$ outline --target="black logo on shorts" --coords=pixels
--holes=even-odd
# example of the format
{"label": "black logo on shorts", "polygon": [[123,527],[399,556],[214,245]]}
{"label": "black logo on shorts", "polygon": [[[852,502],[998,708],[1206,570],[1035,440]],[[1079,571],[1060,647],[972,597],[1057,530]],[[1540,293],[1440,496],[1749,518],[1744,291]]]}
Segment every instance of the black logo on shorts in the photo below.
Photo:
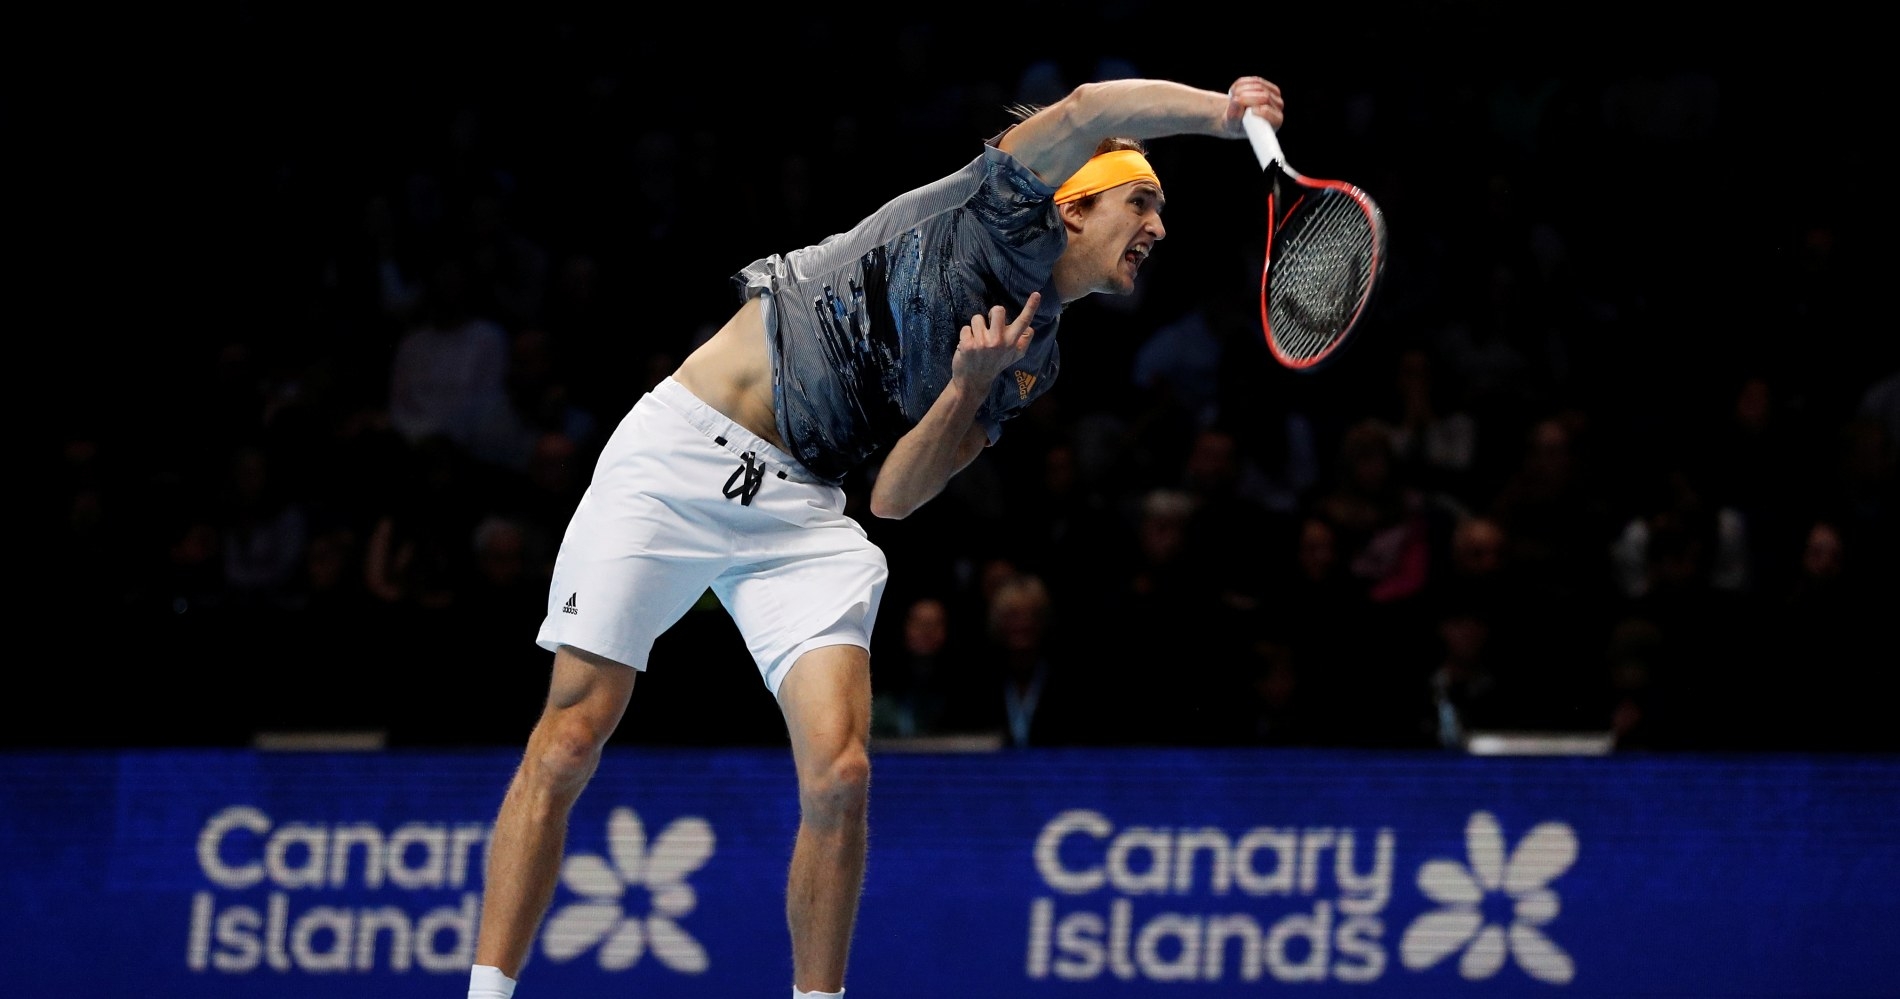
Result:
{"label": "black logo on shorts", "polygon": [[568,600],[562,607],[562,612],[568,614],[578,614],[576,599],[577,594],[571,594]]}

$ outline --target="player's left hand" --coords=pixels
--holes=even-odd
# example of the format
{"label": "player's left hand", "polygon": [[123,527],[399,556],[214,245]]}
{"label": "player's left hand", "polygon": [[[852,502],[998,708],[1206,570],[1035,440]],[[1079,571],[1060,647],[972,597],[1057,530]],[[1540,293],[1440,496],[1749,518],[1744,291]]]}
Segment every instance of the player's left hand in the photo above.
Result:
{"label": "player's left hand", "polygon": [[957,349],[952,362],[952,378],[963,382],[977,392],[986,392],[995,377],[1026,354],[1034,333],[1031,323],[1039,306],[1040,296],[1038,292],[1030,294],[1020,313],[1012,320],[1007,319],[1004,306],[992,306],[987,315],[977,314],[961,329]]}

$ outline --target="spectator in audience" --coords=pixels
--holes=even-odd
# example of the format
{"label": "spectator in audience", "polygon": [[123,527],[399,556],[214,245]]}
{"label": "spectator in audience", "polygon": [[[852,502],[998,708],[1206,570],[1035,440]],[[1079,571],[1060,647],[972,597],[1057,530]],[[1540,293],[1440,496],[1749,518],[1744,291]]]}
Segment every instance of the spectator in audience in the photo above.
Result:
{"label": "spectator in audience", "polygon": [[1277,584],[1253,617],[1252,634],[1285,644],[1290,661],[1297,669],[1305,703],[1317,718],[1308,728],[1321,741],[1354,744],[1377,726],[1362,709],[1362,697],[1369,692],[1360,682],[1360,672],[1376,658],[1372,608],[1364,587],[1349,574],[1333,522],[1316,512],[1307,512],[1265,569]]}
{"label": "spectator in audience", "polygon": [[[1610,559],[1617,587],[1625,598],[1640,598],[1647,590],[1658,567],[1650,556],[1651,539],[1668,534],[1679,535],[1683,545],[1672,558],[1692,559],[1698,571],[1705,571],[1709,587],[1739,593],[1751,590],[1751,542],[1745,517],[1735,508],[1717,503],[1689,469],[1679,464],[1662,471],[1644,508],[1627,520],[1610,548]],[[1701,549],[1690,553],[1689,545]]]}
{"label": "spectator in audience", "polygon": [[1900,597],[1891,563],[1867,560],[1871,553],[1833,517],[1819,514],[1809,520],[1799,546],[1795,576],[1763,606],[1773,643],[1766,655],[1763,679],[1749,694],[1748,703],[1762,731],[1761,748],[1777,750],[1840,750],[1885,752],[1900,750],[1900,736],[1888,719],[1886,686],[1891,649],[1881,627]]}
{"label": "spectator in audience", "polygon": [[1445,494],[1425,490],[1409,479],[1407,469],[1397,461],[1391,427],[1375,417],[1354,423],[1341,440],[1335,475],[1329,487],[1314,499],[1314,510],[1329,520],[1339,538],[1348,573],[1364,587],[1369,601],[1398,613],[1411,609],[1426,589],[1445,548],[1453,523],[1465,510]]}
{"label": "spectator in audience", "polygon": [[1619,602],[1614,633],[1650,636],[1644,647],[1645,688],[1671,706],[1671,737],[1711,748],[1758,748],[1747,701],[1750,689],[1764,680],[1768,664],[1764,661],[1760,615],[1746,591],[1719,586],[1718,563],[1722,547],[1714,511],[1695,507],[1669,510],[1647,521],[1640,580]]}
{"label": "spectator in audience", "polygon": [[308,517],[304,505],[280,487],[270,452],[257,445],[243,445],[231,454],[220,526],[220,542],[225,586],[232,600],[243,605],[279,609],[293,601],[308,538]]}
{"label": "spectator in audience", "polygon": [[1333,478],[1313,499],[1310,512],[1324,520],[1334,533],[1344,572],[1362,597],[1353,657],[1335,660],[1342,689],[1352,689],[1367,738],[1402,745],[1415,738],[1412,707],[1425,668],[1438,644],[1435,615],[1428,601],[1434,576],[1442,572],[1452,527],[1464,511],[1449,497],[1418,488],[1395,458],[1391,426],[1376,417],[1365,417],[1349,427],[1341,439]]}
{"label": "spectator in audience", "polygon": [[1531,585],[1510,561],[1512,546],[1501,524],[1488,515],[1473,512],[1461,518],[1454,528],[1443,570],[1434,576],[1429,599],[1442,646],[1449,618],[1466,615],[1482,624],[1484,661],[1496,694],[1488,699],[1489,725],[1526,730],[1601,730],[1601,650],[1607,638],[1603,623],[1591,608],[1567,605]]}
{"label": "spectator in audience", "polygon": [[1274,551],[1282,550],[1285,536],[1291,531],[1292,516],[1273,510],[1264,476],[1251,460],[1237,431],[1217,423],[1192,432],[1177,485],[1193,502],[1183,541],[1183,557],[1226,611],[1250,611],[1263,597],[1270,580],[1260,569]]}
{"label": "spectator in audience", "polygon": [[[1194,512],[1194,497],[1179,489],[1155,488],[1142,495],[1129,536],[1125,536],[1104,572],[1104,585],[1098,592],[1090,626],[1073,634],[1099,672],[1099,682],[1106,687],[1137,685],[1136,663],[1165,661],[1174,664],[1166,689],[1152,689],[1151,714],[1140,737],[1166,742],[1174,732],[1189,730],[1194,694],[1212,661],[1229,650],[1229,636],[1217,623],[1226,620],[1210,580],[1198,574],[1187,553],[1187,534]],[[1181,656],[1182,635],[1193,635],[1194,655]]]}
{"label": "spectator in audience", "polygon": [[950,622],[950,604],[935,594],[916,597],[903,607],[895,648],[887,637],[879,643],[882,650],[873,659],[872,735],[874,739],[902,739],[970,734],[980,728],[983,720],[977,717],[972,688],[977,680],[977,662],[964,655]]}
{"label": "spectator in audience", "polygon": [[330,621],[332,631],[348,632],[361,625],[370,606],[363,568],[364,541],[356,527],[347,520],[333,516],[315,519],[311,526],[308,543],[304,547],[299,585],[290,603],[292,608],[314,619]]}
{"label": "spectator in audience", "polygon": [[1426,490],[1443,493],[1466,506],[1475,503],[1486,484],[1480,477],[1479,450],[1479,428],[1476,417],[1463,405],[1458,391],[1435,365],[1428,349],[1415,345],[1399,352],[1394,380],[1396,411],[1386,416],[1390,428],[1393,458],[1404,471],[1404,476]]}
{"label": "spectator in audience", "polygon": [[977,694],[973,720],[979,730],[1000,732],[1004,747],[1015,748],[1092,744],[1128,738],[1110,698],[1123,688],[1103,683],[1100,674],[1051,642],[1052,600],[1046,585],[1035,575],[1014,575],[998,583],[987,607],[985,648],[981,660],[986,675]]}
{"label": "spectator in audience", "polygon": [[1685,474],[1693,474],[1705,501],[1739,522],[1723,526],[1730,539],[1745,547],[1729,556],[1745,562],[1749,585],[1775,589],[1783,588],[1796,570],[1792,560],[1800,542],[1801,489],[1812,478],[1818,463],[1806,454],[1777,383],[1764,373],[1750,373],[1740,378],[1713,426],[1695,426],[1693,437],[1674,444],[1680,453],[1694,457],[1681,461]]}
{"label": "spectator in audience", "polygon": [[1022,477],[1019,495],[1012,495],[1003,527],[1013,539],[1012,545],[1027,568],[1044,578],[1059,599],[1073,598],[1085,614],[1099,594],[1107,553],[1125,537],[1126,526],[1115,504],[1121,498],[1087,476],[1074,441],[1065,435],[1045,440],[1033,474]]}
{"label": "spectator in audience", "polygon": [[1327,720],[1305,666],[1292,645],[1268,632],[1256,632],[1238,668],[1244,685],[1232,700],[1240,716],[1230,740],[1233,744],[1290,747],[1325,745],[1337,735],[1326,728]]}
{"label": "spectator in audience", "polygon": [[1489,503],[1487,512],[1501,524],[1512,544],[1509,556],[1527,585],[1536,586],[1554,598],[1588,602],[1603,599],[1610,587],[1609,563],[1604,555],[1620,524],[1616,522],[1588,454],[1588,415],[1569,409],[1537,420],[1526,436],[1513,471]]}
{"label": "spectator in audience", "polygon": [[507,332],[495,321],[476,312],[467,266],[450,257],[437,263],[430,282],[423,321],[403,335],[391,360],[388,402],[390,424],[412,446],[438,436],[480,461],[519,466],[525,459],[507,384],[510,344]]}
{"label": "spectator in audience", "polygon": [[1481,513],[1468,513],[1457,521],[1453,528],[1447,571],[1438,577],[1438,583],[1486,600],[1502,599],[1510,588],[1506,558],[1509,543],[1502,526],[1495,518]]}
{"label": "spectator in audience", "polygon": [[415,609],[437,613],[452,608],[467,572],[467,541],[476,522],[468,492],[471,459],[443,437],[425,439],[412,449],[412,463],[403,477],[387,486],[381,505],[374,512],[366,542],[364,568],[367,590],[387,610]]}
{"label": "spectator in audience", "polygon": [[1427,673],[1428,709],[1420,720],[1421,735],[1441,748],[1462,751],[1471,732],[1524,727],[1516,724],[1507,702],[1506,681],[1494,659],[1492,620],[1486,612],[1472,605],[1453,604],[1442,608],[1436,618],[1436,635],[1441,654],[1436,666]]}
{"label": "spectator in audience", "polygon": [[481,682],[444,687],[436,684],[405,684],[394,697],[401,705],[390,739],[396,745],[495,745],[523,739],[538,716],[547,681],[545,657],[532,648],[497,647],[493,637],[511,628],[536,627],[547,592],[552,557],[544,530],[517,515],[470,510],[456,522],[474,522],[459,539],[449,533],[408,539],[409,550],[427,553],[434,544],[444,546],[438,571],[448,575],[441,598],[426,589],[422,597],[443,602],[409,611],[410,620],[430,637],[433,650],[476,665]]}
{"label": "spectator in audience", "polygon": [[[563,343],[549,327],[537,325],[520,328],[512,337],[506,384],[513,415],[520,422],[524,436],[535,437],[546,434],[562,434],[584,448],[597,445],[600,422],[596,414],[585,406],[574,388],[562,349]],[[531,450],[531,445],[516,451]]]}

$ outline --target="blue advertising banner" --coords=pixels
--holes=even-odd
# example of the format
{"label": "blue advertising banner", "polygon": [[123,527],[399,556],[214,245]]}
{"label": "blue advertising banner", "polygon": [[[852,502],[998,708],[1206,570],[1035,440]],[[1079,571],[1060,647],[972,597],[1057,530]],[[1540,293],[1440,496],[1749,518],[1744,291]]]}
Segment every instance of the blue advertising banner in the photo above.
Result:
{"label": "blue advertising banner", "polygon": [[[1340,751],[1125,750],[879,755],[873,781],[871,854],[849,984],[852,997],[1489,996],[1893,997],[1900,985],[1900,759],[1827,756],[1480,757]],[[14,752],[0,757],[0,936],[9,994],[57,997],[461,997],[472,953],[488,824],[518,754],[512,751],[328,753],[182,751]],[[783,997],[791,984],[782,892],[797,807],[789,756],[769,749],[612,749],[574,815],[563,876],[519,996]]]}

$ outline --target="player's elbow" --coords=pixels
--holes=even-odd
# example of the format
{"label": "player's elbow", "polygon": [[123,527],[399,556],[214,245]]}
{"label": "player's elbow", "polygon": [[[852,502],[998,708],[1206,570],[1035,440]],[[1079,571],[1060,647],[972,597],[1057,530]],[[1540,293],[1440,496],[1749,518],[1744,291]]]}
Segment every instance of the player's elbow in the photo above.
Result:
{"label": "player's elbow", "polygon": [[899,497],[874,490],[870,498],[869,507],[872,514],[881,519],[899,520],[904,519],[917,510],[921,503],[908,502]]}
{"label": "player's elbow", "polygon": [[881,519],[900,520],[910,516],[941,491],[942,483],[931,484],[923,480],[895,475],[882,475],[873,483],[868,504],[871,514]]}
{"label": "player's elbow", "polygon": [[1116,107],[1115,89],[1098,82],[1080,84],[1047,108],[1045,113],[1056,116],[1067,129],[1079,133],[1094,134],[1103,131],[1102,123]]}

